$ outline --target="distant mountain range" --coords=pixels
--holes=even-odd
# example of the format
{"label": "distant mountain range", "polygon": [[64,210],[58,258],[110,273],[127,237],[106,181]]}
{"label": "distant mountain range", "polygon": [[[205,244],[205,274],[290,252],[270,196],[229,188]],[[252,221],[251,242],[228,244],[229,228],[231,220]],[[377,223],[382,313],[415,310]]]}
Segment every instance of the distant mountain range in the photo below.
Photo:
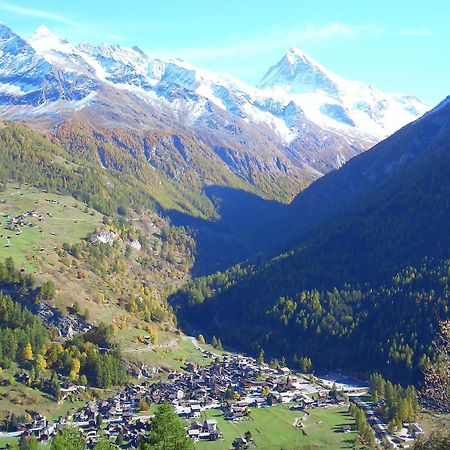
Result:
{"label": "distant mountain range", "polygon": [[[328,70],[298,49],[292,49],[266,73],[258,87],[252,87],[230,76],[201,70],[177,59],[162,61],[136,47],[126,49],[116,45],[73,44],[54,35],[44,26],[39,27],[29,40],[24,40],[5,25],[0,25],[0,115],[4,118],[25,122],[50,131],[59,143],[62,134],[67,146],[67,123],[72,129],[82,123],[84,132],[97,142],[98,159],[105,168],[109,168],[102,155],[102,146],[105,139],[116,146],[118,152],[129,152],[133,157],[144,159],[152,166],[175,180],[194,184],[198,191],[209,185],[230,185],[230,179],[235,177],[234,185],[241,183],[247,189],[265,197],[287,201],[313,181],[423,114],[429,108],[413,96],[383,93],[364,83],[344,80]],[[123,143],[128,132],[136,143],[133,149]]]}

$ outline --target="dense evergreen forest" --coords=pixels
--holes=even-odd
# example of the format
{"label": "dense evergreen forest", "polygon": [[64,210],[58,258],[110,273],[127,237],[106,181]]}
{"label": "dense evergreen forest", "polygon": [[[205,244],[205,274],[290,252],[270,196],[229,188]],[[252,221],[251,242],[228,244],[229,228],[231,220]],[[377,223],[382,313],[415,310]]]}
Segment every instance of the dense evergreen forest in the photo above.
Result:
{"label": "dense evergreen forest", "polygon": [[[226,271],[197,279],[173,296],[172,303],[178,310],[180,321],[190,332],[204,332],[221,338],[223,344],[258,355],[262,347],[266,355],[294,362],[303,357],[310,357],[316,368],[343,368],[364,374],[378,370],[402,382],[417,380],[428,357],[432,357],[430,345],[437,330],[437,322],[449,316],[450,194],[449,107],[445,107],[409,126],[373,149],[355,158],[341,169],[321,179],[300,195],[293,204],[291,229],[298,223],[303,230],[299,242],[288,251],[262,264],[240,264]],[[317,204],[327,196],[339,204],[340,191],[333,192],[333,186],[352,188],[356,185],[360,191],[330,215],[323,211],[322,223],[307,231],[300,214],[312,214],[317,222],[322,206]],[[366,167],[367,182],[361,177],[360,166]],[[352,184],[350,179],[359,176],[358,181]]]}
{"label": "dense evergreen forest", "polygon": [[[223,288],[217,277],[209,277],[209,288],[205,283],[205,278],[193,283],[177,298],[182,302],[180,313],[185,325],[189,324],[192,330],[197,326],[213,334],[219,334],[224,343],[257,355],[262,347],[267,357],[285,358],[291,363],[297,364],[303,357],[310,357],[315,368],[344,368],[363,375],[379,369],[391,378],[405,382],[417,380],[429,359],[433,357],[432,341],[438,329],[438,321],[448,317],[450,304],[449,294],[450,260],[427,260],[417,267],[407,267],[384,284],[348,284],[339,289],[323,290],[302,290],[297,295],[280,297],[272,304],[263,302],[261,297],[249,295],[246,301],[240,301],[232,296],[233,289],[225,290],[219,296],[220,302],[211,297],[207,299],[204,295],[211,295]],[[233,275],[246,273],[251,269],[236,269]],[[224,277],[230,285],[234,277]]]}

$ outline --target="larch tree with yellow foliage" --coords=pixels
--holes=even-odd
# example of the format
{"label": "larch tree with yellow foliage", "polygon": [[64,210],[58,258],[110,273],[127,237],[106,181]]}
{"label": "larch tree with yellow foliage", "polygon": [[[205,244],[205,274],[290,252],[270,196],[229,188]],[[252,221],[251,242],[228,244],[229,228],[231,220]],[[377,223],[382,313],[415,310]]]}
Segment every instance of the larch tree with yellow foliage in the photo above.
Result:
{"label": "larch tree with yellow foliage", "polygon": [[74,381],[78,379],[81,365],[80,362],[81,361],[77,358],[73,358],[71,362],[71,368],[69,376],[72,381]]}
{"label": "larch tree with yellow foliage", "polygon": [[33,359],[33,354],[32,347],[30,343],[27,343],[24,348],[22,352],[22,359],[25,361],[32,361]]}
{"label": "larch tree with yellow foliage", "polygon": [[45,358],[42,354],[38,354],[36,358],[36,362],[37,368],[41,371],[45,370],[47,367],[47,362]]}

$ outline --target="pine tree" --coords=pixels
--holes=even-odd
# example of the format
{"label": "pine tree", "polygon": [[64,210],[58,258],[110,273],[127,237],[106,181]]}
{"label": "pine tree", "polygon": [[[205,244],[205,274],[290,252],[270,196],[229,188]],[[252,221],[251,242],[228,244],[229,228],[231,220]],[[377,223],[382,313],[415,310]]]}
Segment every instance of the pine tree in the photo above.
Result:
{"label": "pine tree", "polygon": [[73,428],[67,428],[58,433],[53,439],[51,443],[50,450],[85,450],[85,439],[77,429]]}
{"label": "pine tree", "polygon": [[258,365],[262,365],[264,362],[264,350],[261,348],[260,352],[258,356],[257,361]]}
{"label": "pine tree", "polygon": [[235,392],[231,384],[229,384],[225,393],[225,399],[228,400],[233,400],[235,395]]}
{"label": "pine tree", "polygon": [[303,357],[299,359],[299,363],[300,371],[304,373],[310,373],[312,370],[312,363],[310,358],[306,357]]}
{"label": "pine tree", "polygon": [[392,435],[396,430],[397,429],[396,424],[394,419],[393,419],[389,421],[387,427],[389,434],[391,434]]}
{"label": "pine tree", "polygon": [[141,442],[140,449],[143,450],[153,450],[157,449],[164,450],[192,450],[194,447],[192,441],[187,437],[184,425],[175,413],[173,409],[169,404],[165,402],[158,409],[152,421],[152,428],[146,438]]}
{"label": "pine tree", "polygon": [[102,414],[98,413],[96,417],[96,425],[97,429],[100,429],[102,425],[103,421],[103,417]]}
{"label": "pine tree", "polygon": [[57,374],[55,371],[52,374],[50,381],[50,386],[51,392],[54,396],[57,401],[59,401],[61,397],[61,390],[60,385]]}

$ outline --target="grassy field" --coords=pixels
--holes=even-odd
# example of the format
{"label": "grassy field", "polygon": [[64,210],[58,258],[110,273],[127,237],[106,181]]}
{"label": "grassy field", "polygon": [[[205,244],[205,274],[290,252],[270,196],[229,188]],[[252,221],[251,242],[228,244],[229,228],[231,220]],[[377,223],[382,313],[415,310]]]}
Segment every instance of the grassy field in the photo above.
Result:
{"label": "grassy field", "polygon": [[[211,362],[211,358],[205,358],[195,347],[191,340],[181,334],[170,332],[161,332],[158,340],[158,344],[150,346],[136,342],[136,338],[139,334],[144,335],[149,334],[144,331],[131,328],[116,333],[116,338],[121,344],[123,353],[128,359],[137,363],[144,363],[150,366],[163,367],[172,370],[179,370],[183,368],[188,360],[201,365],[207,365]],[[220,352],[208,345],[204,345],[201,347],[219,354]]]}
{"label": "grassy field", "polygon": [[353,424],[353,418],[342,408],[325,408],[309,410],[307,417],[303,420],[305,433],[300,429],[293,426],[295,419],[303,416],[303,412],[291,411],[284,405],[278,405],[271,408],[252,409],[251,416],[253,420],[247,420],[235,423],[224,420],[221,412],[217,410],[212,410],[205,413],[202,419],[212,418],[218,420],[218,426],[223,434],[223,440],[215,442],[200,442],[194,447],[199,450],[228,450],[235,438],[243,436],[246,431],[251,432],[257,448],[266,450],[279,449],[289,450],[300,449],[327,449],[331,450],[342,449],[352,449],[356,433],[340,433],[339,428],[344,424]]}
{"label": "grassy field", "polygon": [[10,386],[0,386],[0,420],[3,420],[10,411],[14,411],[15,414],[23,414],[28,410],[32,410],[47,415],[49,418],[54,419],[62,415],[66,415],[70,410],[75,409],[83,405],[86,402],[74,402],[67,400],[57,404],[52,397],[36,389],[34,389],[16,381],[13,375],[15,371],[14,366],[10,369],[5,369],[3,373],[3,378],[12,380]]}
{"label": "grassy field", "polygon": [[[77,278],[77,267],[68,267],[62,264],[54,248],[64,243],[70,244],[79,242],[96,229],[102,227],[102,215],[89,208],[84,204],[69,196],[46,193],[26,185],[13,185],[9,184],[5,192],[0,192],[0,258],[13,257],[17,267],[22,267],[28,272],[33,272],[39,284],[48,279],[54,281],[58,289],[53,304],[63,311],[76,301],[80,303],[83,312],[88,309],[94,321],[101,321],[112,323],[120,318],[124,311],[114,305],[97,304],[91,300],[98,294],[99,285],[107,293],[105,287],[94,273],[89,273],[89,278],[81,280]],[[39,217],[26,216],[26,225],[22,226],[19,233],[7,229],[8,215],[15,216],[34,210]]]}
{"label": "grassy field", "polygon": [[17,439],[13,438],[0,438],[0,449],[6,449],[15,444],[16,442],[17,444]]}
{"label": "grassy field", "polygon": [[442,432],[450,429],[450,414],[439,414],[433,411],[423,409],[419,414],[417,421],[423,429],[426,435],[428,435],[434,431]]}
{"label": "grassy field", "polygon": [[[17,265],[29,270],[37,270],[36,257],[50,254],[57,243],[67,242],[74,243],[85,237],[101,223],[102,216],[90,209],[86,210],[85,206],[71,197],[46,193],[25,185],[20,186],[14,185],[8,185],[6,191],[0,193],[0,258],[13,257]],[[6,228],[7,220],[4,216],[8,214],[15,216],[34,210],[42,219],[27,216],[27,224],[21,228],[20,234]],[[33,227],[27,226],[32,223]]]}

